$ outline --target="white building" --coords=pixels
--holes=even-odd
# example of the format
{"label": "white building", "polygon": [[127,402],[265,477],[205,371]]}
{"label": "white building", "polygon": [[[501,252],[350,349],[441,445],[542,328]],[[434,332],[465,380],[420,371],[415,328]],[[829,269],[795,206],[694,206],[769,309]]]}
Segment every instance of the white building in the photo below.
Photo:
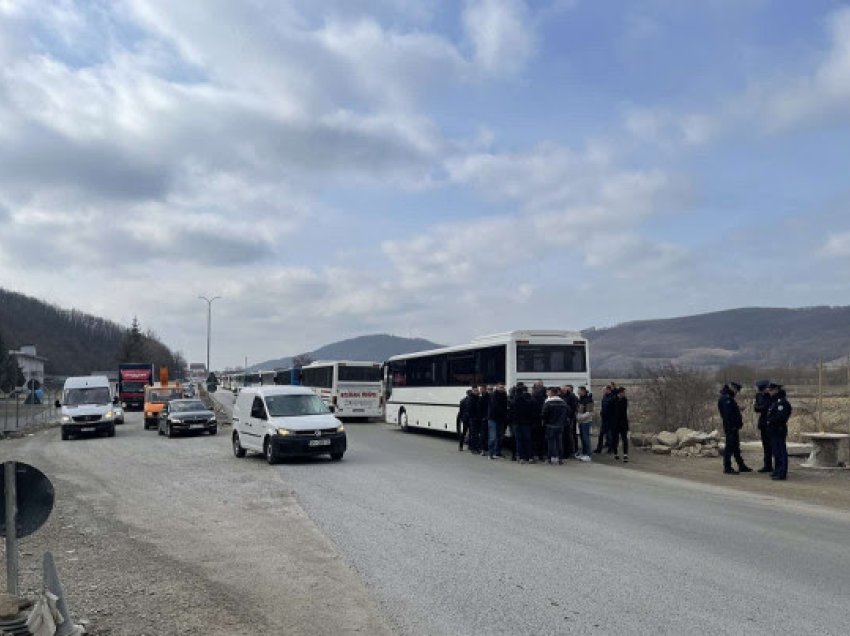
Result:
{"label": "white building", "polygon": [[35,345],[22,345],[19,351],[10,350],[9,354],[15,357],[18,364],[22,371],[25,381],[32,379],[37,380],[43,387],[44,381],[44,366],[47,359],[37,355],[36,349]]}

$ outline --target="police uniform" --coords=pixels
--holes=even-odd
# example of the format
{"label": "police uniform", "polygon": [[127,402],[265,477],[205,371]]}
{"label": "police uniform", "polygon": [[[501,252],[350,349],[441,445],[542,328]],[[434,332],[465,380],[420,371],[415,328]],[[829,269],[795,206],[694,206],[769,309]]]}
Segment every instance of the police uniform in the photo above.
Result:
{"label": "police uniform", "polygon": [[793,410],[786,398],[786,394],[781,385],[771,384],[769,389],[778,389],[777,393],[772,396],[772,400],[769,406],[766,418],[766,425],[770,437],[774,462],[774,468],[771,478],[775,480],[783,480],[787,479],[788,457],[786,444],[787,434],[787,423]]}
{"label": "police uniform", "polygon": [[[740,430],[743,425],[741,411],[735,399],[736,392],[740,390],[741,386],[735,382],[723,387],[718,403],[718,409],[723,422],[725,437],[725,447],[723,457],[724,474],[734,474],[752,472],[746,465],[741,454],[740,445]],[[731,461],[734,456],[739,470],[735,471],[732,467]]]}
{"label": "police uniform", "polygon": [[772,446],[769,432],[766,425],[767,413],[771,402],[771,398],[766,390],[770,383],[769,380],[759,380],[756,384],[757,393],[755,397],[754,408],[755,412],[758,413],[758,428],[762,445],[763,453],[763,467],[757,472],[764,473],[773,473],[773,459]]}

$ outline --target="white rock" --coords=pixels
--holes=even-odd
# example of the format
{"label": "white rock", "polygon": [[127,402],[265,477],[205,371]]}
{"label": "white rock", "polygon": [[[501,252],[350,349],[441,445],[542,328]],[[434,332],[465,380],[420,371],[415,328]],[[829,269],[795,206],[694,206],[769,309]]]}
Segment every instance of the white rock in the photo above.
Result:
{"label": "white rock", "polygon": [[658,443],[665,446],[672,447],[676,446],[678,442],[678,438],[676,434],[667,431],[663,431],[658,434],[657,439]]}
{"label": "white rock", "polygon": [[653,445],[651,448],[652,452],[656,454],[670,454],[672,449],[668,446],[662,445]]}

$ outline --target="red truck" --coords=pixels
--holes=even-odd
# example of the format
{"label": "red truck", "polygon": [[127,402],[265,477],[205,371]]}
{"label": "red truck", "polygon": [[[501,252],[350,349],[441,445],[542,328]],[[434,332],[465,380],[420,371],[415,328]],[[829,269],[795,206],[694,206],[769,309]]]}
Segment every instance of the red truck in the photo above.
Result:
{"label": "red truck", "polygon": [[120,402],[124,403],[127,410],[137,409],[142,410],[144,405],[145,395],[145,386],[153,384],[154,371],[152,363],[125,363],[119,365],[117,390]]}

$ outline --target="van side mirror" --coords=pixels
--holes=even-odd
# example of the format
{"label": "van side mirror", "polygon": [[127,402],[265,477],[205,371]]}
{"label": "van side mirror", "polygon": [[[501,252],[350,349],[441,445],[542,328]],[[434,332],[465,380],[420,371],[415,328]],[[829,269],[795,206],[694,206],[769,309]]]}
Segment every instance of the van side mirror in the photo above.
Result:
{"label": "van side mirror", "polygon": [[59,408],[61,408],[61,404],[59,400],[56,400],[54,404],[54,407],[58,409]]}
{"label": "van side mirror", "polygon": [[118,396],[114,396],[112,401],[113,405],[117,405],[119,401],[119,400]]}

